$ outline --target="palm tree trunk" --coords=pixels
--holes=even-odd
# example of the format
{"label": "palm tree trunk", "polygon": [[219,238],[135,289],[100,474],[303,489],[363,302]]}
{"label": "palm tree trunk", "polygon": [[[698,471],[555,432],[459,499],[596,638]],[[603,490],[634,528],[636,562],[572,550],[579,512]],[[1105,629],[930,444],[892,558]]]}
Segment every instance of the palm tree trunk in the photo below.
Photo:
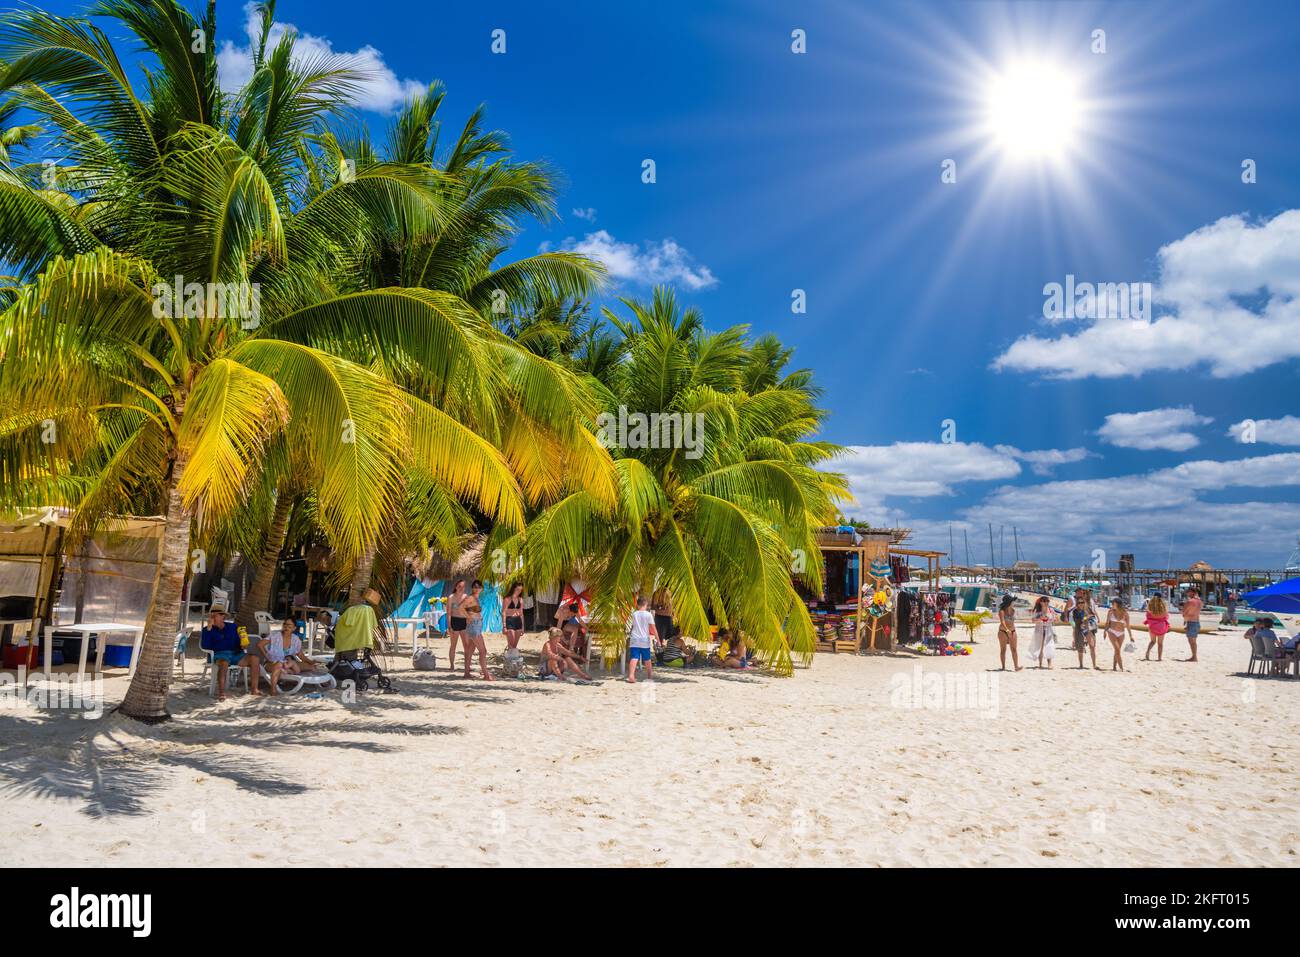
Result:
{"label": "palm tree trunk", "polygon": [[236,619],[237,623],[253,632],[257,629],[254,614],[258,611],[270,611],[270,602],[279,556],[284,544],[292,505],[292,497],[281,489],[277,494],[272,521],[264,546],[254,573],[251,586],[241,605]]}
{"label": "palm tree trunk", "polygon": [[370,585],[376,553],[376,546],[372,545],[367,547],[355,565],[350,587],[350,593],[349,597],[351,601],[359,600],[363,593]]}
{"label": "palm tree trunk", "polygon": [[166,500],[166,519],[160,560],[136,670],[119,711],[126,715],[148,723],[157,723],[168,719],[167,696],[174,668],[174,650],[189,554],[191,514],[177,489],[187,461],[186,452],[178,452],[169,482]]}

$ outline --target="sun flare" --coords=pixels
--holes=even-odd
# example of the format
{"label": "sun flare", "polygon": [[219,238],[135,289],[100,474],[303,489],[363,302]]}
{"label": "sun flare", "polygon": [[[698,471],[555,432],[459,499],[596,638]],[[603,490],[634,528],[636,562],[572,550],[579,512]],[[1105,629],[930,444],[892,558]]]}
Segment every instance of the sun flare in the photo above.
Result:
{"label": "sun flare", "polygon": [[1082,113],[1077,85],[1067,73],[1043,63],[1025,62],[1013,65],[993,78],[987,93],[987,115],[989,132],[1004,155],[1012,160],[1043,160],[1058,162],[1068,153],[1076,138]]}

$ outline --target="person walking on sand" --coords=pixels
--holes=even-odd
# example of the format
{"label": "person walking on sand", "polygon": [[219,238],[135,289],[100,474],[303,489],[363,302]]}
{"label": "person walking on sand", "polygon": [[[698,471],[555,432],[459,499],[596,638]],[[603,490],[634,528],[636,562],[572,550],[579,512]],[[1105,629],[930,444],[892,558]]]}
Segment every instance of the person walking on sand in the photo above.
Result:
{"label": "person walking on sand", "polygon": [[502,606],[504,631],[509,651],[516,649],[524,632],[524,615],[523,594],[524,586],[517,582],[511,589]]}
{"label": "person walking on sand", "polygon": [[449,640],[448,666],[450,671],[455,671],[455,655],[458,642],[463,644],[468,664],[469,645],[465,635],[467,621],[463,607],[468,598],[465,592],[465,580],[458,580],[455,584],[453,590],[446,603],[447,629]]}
{"label": "person walking on sand", "polygon": [[471,660],[474,651],[477,650],[482,680],[488,681],[495,680],[487,669],[485,641],[482,630],[482,610],[481,599],[483,585],[481,581],[476,580],[472,583],[470,596],[464,600],[461,606],[467,619],[467,628],[463,637],[465,648],[465,661],[464,678],[470,678]]}
{"label": "person walking on sand", "polygon": [[1113,647],[1113,656],[1112,671],[1124,671],[1122,659],[1122,648],[1125,638],[1132,640],[1132,632],[1128,611],[1121,598],[1117,597],[1110,602],[1105,628],[1107,636]]}
{"label": "person walking on sand", "polygon": [[1047,596],[1041,596],[1035,603],[1032,614],[1034,633],[1029,652],[1030,660],[1037,660],[1039,669],[1043,669],[1043,660],[1047,660],[1047,668],[1051,670],[1055,649],[1054,627],[1057,617]]}
{"label": "person walking on sand", "polygon": [[1163,661],[1163,641],[1170,628],[1170,623],[1167,607],[1164,600],[1157,594],[1148,603],[1144,622],[1148,629],[1150,636],[1148,647],[1143,659],[1148,661],[1152,647],[1156,647],[1158,652],[1158,661]]}
{"label": "person walking on sand", "polygon": [[1186,635],[1191,653],[1188,662],[1197,662],[1197,640],[1200,630],[1200,617],[1204,604],[1200,596],[1199,589],[1193,587],[1188,589],[1187,595],[1181,608],[1181,615],[1184,622]]}
{"label": "person walking on sand", "polygon": [[649,602],[645,596],[640,596],[628,623],[628,669],[626,679],[628,683],[636,683],[635,675],[638,662],[644,662],[647,680],[653,680],[653,643],[657,635],[654,615],[648,610]]}
{"label": "person walking on sand", "polygon": [[1074,648],[1078,655],[1080,669],[1084,669],[1084,650],[1089,652],[1094,670],[1100,670],[1096,660],[1096,647],[1095,640],[1098,623],[1092,604],[1090,592],[1084,589],[1076,590],[1073,606],[1070,612],[1072,622],[1074,639]]}
{"label": "person walking on sand", "polygon": [[998,619],[999,623],[998,636],[1000,652],[1001,670],[1006,670],[1006,654],[1009,646],[1011,652],[1014,670],[1018,671],[1022,669],[1018,662],[1017,643],[1015,624],[1014,597],[1006,594],[1002,599],[998,612]]}

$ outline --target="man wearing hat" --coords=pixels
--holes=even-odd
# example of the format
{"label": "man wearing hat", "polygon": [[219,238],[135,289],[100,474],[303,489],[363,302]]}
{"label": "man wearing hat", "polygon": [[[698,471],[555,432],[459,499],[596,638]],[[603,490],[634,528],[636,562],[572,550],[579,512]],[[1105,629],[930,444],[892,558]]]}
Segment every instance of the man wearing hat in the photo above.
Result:
{"label": "man wearing hat", "polygon": [[260,659],[258,655],[245,651],[236,625],[226,619],[226,608],[218,604],[211,609],[207,626],[201,630],[200,647],[212,653],[213,667],[217,668],[216,685],[218,702],[225,699],[228,670],[231,665],[248,667],[250,678],[250,692],[255,695],[263,694],[260,688]]}

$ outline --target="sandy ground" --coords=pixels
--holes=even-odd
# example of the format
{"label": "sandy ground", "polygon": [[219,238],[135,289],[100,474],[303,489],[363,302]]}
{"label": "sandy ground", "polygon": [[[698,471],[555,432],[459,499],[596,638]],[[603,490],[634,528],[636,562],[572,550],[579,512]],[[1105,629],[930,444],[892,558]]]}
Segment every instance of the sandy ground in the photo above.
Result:
{"label": "sandy ground", "polygon": [[[1300,861],[1300,750],[1295,743],[1300,681],[1246,679],[1247,648],[1238,631],[1203,637],[1202,661],[1187,664],[1184,638],[1170,635],[1164,663],[1134,661],[1128,674],[1076,669],[1072,652],[1058,653],[1055,670],[998,673],[995,632],[986,626],[971,657],[823,656],[790,679],[704,670],[666,671],[651,685],[630,686],[609,675],[590,687],[508,679],[487,683],[395,667],[399,694],[362,698],[210,700],[193,676],[175,686],[174,721],[152,730],[111,715],[95,720],[9,701],[0,711],[0,794],[7,818],[0,863],[15,865],[732,865],[1297,865]],[[110,703],[125,693],[124,677],[105,682]]]}

